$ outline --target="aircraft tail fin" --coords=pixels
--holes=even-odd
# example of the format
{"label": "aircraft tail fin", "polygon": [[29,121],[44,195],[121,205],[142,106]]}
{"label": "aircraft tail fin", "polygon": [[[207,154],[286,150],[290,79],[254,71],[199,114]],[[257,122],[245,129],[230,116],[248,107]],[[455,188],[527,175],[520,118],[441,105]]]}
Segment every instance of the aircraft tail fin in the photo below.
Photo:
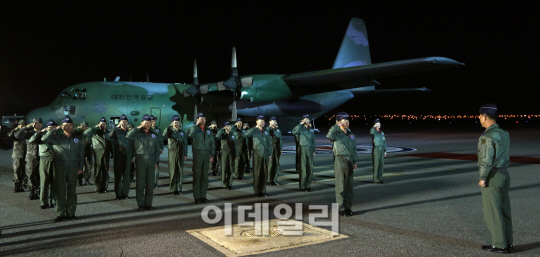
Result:
{"label": "aircraft tail fin", "polygon": [[345,35],[341,46],[333,66],[333,69],[358,66],[364,65],[371,64],[369,45],[366,27],[364,21],[358,18],[352,18],[350,22]]}

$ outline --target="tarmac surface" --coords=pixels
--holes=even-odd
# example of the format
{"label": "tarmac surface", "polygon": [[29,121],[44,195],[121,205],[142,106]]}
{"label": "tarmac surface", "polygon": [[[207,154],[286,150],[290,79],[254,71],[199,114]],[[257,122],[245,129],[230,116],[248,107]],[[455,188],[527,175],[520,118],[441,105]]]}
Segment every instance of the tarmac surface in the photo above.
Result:
{"label": "tarmac surface", "polygon": [[[201,217],[201,210],[208,205],[215,205],[223,209],[224,203],[231,203],[235,206],[268,203],[273,206],[283,203],[292,206],[296,203],[303,203],[303,221],[308,224],[308,205],[329,205],[335,201],[332,155],[322,147],[315,158],[313,192],[300,192],[298,188],[298,175],[295,171],[294,154],[283,154],[281,158],[280,186],[267,186],[268,198],[253,197],[252,174],[246,174],[246,180],[234,181],[234,190],[222,190],[221,177],[211,176],[207,204],[194,204],[192,195],[191,152],[186,163],[183,192],[180,196],[172,195],[168,187],[167,154],[161,155],[159,187],[154,190],[154,210],[137,212],[133,182],[129,200],[115,200],[113,170],[111,166],[109,193],[96,194],[93,186],[77,186],[78,198],[77,215],[79,219],[74,221],[52,222],[56,216],[54,209],[39,209],[39,201],[27,201],[28,193],[13,193],[12,178],[11,150],[0,150],[0,256],[224,256],[220,252],[185,231],[224,225],[222,221],[217,224],[206,224]],[[489,244],[489,234],[483,217],[476,159],[477,143],[483,129],[475,127],[468,129],[409,130],[389,129],[384,129],[389,147],[413,150],[390,152],[385,161],[385,177],[382,185],[372,183],[372,163],[369,151],[362,151],[355,174],[353,210],[356,216],[339,218],[339,232],[349,238],[260,254],[267,256],[478,256],[494,255],[479,249],[482,245]],[[509,129],[511,140],[510,153],[511,197],[516,256],[540,256],[540,129],[515,128]],[[355,131],[357,144],[363,149],[369,149],[370,142],[369,131]],[[325,136],[326,129],[317,135],[317,144],[322,146],[330,144]],[[294,139],[290,136],[284,136],[284,146],[294,146]]]}

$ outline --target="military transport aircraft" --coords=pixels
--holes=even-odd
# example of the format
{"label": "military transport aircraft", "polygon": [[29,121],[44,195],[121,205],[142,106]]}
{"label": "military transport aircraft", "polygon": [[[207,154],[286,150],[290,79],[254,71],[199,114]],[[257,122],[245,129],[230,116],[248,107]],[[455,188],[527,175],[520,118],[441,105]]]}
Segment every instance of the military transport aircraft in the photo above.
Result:
{"label": "military transport aircraft", "polygon": [[[66,114],[70,116],[76,124],[82,121],[88,121],[91,125],[98,122],[102,116],[108,118],[110,127],[116,125],[121,114],[126,114],[129,120],[137,126],[144,114],[150,114],[158,117],[156,126],[161,127],[167,126],[171,117],[176,114],[180,115],[184,129],[191,126],[198,111],[203,111],[209,120],[217,120],[219,125],[226,120],[235,119],[239,116],[253,120],[259,113],[268,116],[277,116],[281,129],[287,131],[299,122],[302,114],[309,113],[311,118],[317,118],[351,99],[356,95],[375,91],[375,86],[380,84],[374,79],[396,75],[459,66],[463,64],[451,59],[440,57],[430,57],[374,64],[371,64],[368,39],[364,20],[354,17],[350,22],[332,69],[286,75],[280,74],[267,74],[240,76],[237,68],[236,51],[233,47],[232,76],[223,82],[198,84],[197,65],[195,60],[193,84],[134,82],[119,81],[119,77],[114,81],[92,82],[73,85],[67,88],[48,106],[31,111],[27,116],[27,121],[31,122],[34,117],[41,117],[45,120],[52,119],[60,122]],[[404,91],[427,91],[426,87],[414,89],[397,89]]]}

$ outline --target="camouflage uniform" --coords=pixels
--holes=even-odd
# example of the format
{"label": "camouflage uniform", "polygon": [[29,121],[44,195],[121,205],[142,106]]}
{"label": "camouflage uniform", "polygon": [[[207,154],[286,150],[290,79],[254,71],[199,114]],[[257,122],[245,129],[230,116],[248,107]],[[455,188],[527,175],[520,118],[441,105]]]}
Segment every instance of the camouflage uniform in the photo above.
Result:
{"label": "camouflage uniform", "polygon": [[27,186],[28,178],[25,172],[25,157],[27,149],[27,144],[26,140],[17,138],[16,134],[19,132],[20,128],[16,128],[9,132],[8,136],[12,138],[14,142],[13,145],[13,150],[12,154],[14,174],[13,182],[16,192],[25,192],[22,188]]}
{"label": "camouflage uniform", "polygon": [[27,149],[26,156],[26,173],[29,179],[28,188],[31,191],[29,199],[38,199],[38,191],[40,186],[39,163],[39,148],[37,143],[31,142],[29,141],[34,134],[43,133],[39,131],[35,131],[34,127],[24,127],[17,131],[16,137],[20,140],[26,140]]}

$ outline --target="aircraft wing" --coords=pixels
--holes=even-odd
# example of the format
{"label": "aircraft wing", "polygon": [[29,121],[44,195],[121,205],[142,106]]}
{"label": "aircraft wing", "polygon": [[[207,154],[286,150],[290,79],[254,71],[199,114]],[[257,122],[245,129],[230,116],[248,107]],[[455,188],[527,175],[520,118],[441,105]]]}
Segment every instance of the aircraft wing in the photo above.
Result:
{"label": "aircraft wing", "polygon": [[282,78],[289,87],[293,95],[297,96],[349,89],[380,84],[374,79],[397,75],[459,66],[464,64],[448,58],[442,57],[429,57],[398,61],[365,65],[353,67],[325,70],[287,75]]}

